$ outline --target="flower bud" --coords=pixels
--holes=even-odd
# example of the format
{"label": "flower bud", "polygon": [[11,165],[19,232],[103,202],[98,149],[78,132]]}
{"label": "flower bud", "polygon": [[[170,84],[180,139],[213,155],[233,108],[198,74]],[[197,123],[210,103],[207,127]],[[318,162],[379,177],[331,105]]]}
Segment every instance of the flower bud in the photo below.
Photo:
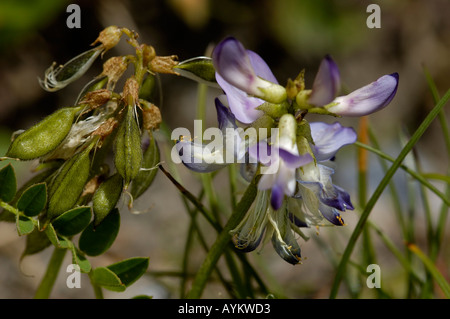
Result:
{"label": "flower bud", "polygon": [[23,160],[29,160],[44,156],[56,148],[65,138],[71,129],[74,118],[79,109],[80,108],[69,107],[60,109],[53,113],[37,124],[16,137],[10,146],[6,154],[7,157],[16,158]]}
{"label": "flower bud", "polygon": [[117,170],[124,180],[124,189],[127,189],[132,179],[134,179],[139,172],[141,167],[142,159],[141,138],[139,128],[134,115],[134,106],[128,105],[126,113],[119,127],[115,138],[114,145],[115,156],[114,161]]}
{"label": "flower bud", "polygon": [[153,46],[145,45],[147,44],[142,44],[143,60],[143,64],[145,65],[149,65],[147,64],[156,57],[156,52]]}

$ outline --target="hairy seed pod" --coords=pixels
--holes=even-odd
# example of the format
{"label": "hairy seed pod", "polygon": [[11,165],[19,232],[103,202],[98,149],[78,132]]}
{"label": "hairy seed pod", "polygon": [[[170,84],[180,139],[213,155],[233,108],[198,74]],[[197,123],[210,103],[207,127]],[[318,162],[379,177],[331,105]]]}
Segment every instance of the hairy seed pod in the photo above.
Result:
{"label": "hairy seed pod", "polygon": [[67,211],[73,207],[82,193],[85,185],[88,180],[90,171],[90,158],[89,153],[95,144],[94,140],[86,149],[72,157],[72,158],[63,164],[49,184],[49,198],[47,214],[48,218],[52,219]]}
{"label": "hairy seed pod", "polygon": [[141,137],[139,128],[134,115],[134,106],[128,105],[126,113],[118,129],[114,144],[115,159],[114,159],[116,168],[118,172],[124,179],[124,189],[127,189],[132,179],[136,177],[141,167],[142,160]]}
{"label": "hairy seed pod", "polygon": [[105,217],[114,209],[116,205],[119,200],[122,193],[123,183],[123,177],[119,174],[114,174],[101,184],[95,193],[93,199],[94,225],[95,226],[102,222]]}
{"label": "hairy seed pod", "polygon": [[160,159],[160,155],[158,146],[155,139],[151,135],[150,137],[149,144],[147,148],[144,153],[143,158],[142,169],[141,169],[131,185],[131,194],[135,200],[141,195],[149,188],[153,181],[155,177],[158,170],[158,166]]}
{"label": "hairy seed pod", "polygon": [[7,157],[16,158],[23,160],[31,160],[45,155],[53,150],[62,142],[69,132],[71,128],[76,114],[79,110],[79,108],[67,107],[58,110],[34,126],[17,136],[11,144],[6,154]]}

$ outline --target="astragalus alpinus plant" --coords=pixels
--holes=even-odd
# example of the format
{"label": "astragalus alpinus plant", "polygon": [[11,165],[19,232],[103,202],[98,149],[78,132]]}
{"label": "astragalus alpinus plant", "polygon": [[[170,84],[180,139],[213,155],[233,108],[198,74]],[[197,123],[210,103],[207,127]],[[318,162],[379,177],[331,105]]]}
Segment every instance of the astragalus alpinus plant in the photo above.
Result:
{"label": "astragalus alpinus plant", "polygon": [[[84,87],[74,106],[61,108],[27,130],[15,133],[4,159],[33,160],[38,162],[37,174],[17,192],[14,170],[9,164],[0,171],[0,203],[3,208],[2,220],[15,222],[19,236],[28,236],[23,256],[37,253],[50,246],[55,247],[48,269],[36,293],[37,299],[49,296],[64,255],[69,250],[81,272],[88,274],[97,297],[102,297],[102,288],[122,292],[147,271],[148,257],[136,257],[93,269],[89,261],[89,256],[99,256],[108,250],[115,241],[120,225],[119,199],[128,197],[129,206],[147,190],[159,169],[163,172],[181,193],[188,212],[192,218],[186,247],[178,252],[184,256],[181,274],[180,297],[199,298],[214,269],[231,297],[243,298],[265,296],[273,293],[243,253],[251,252],[269,240],[279,257],[291,264],[299,264],[302,260],[298,237],[307,238],[301,229],[326,225],[344,226],[344,212],[356,209],[347,191],[332,182],[335,165],[330,165],[341,148],[353,144],[391,159],[379,150],[357,141],[356,131],[339,123],[308,122],[308,114],[330,117],[363,117],[387,107],[395,97],[399,81],[398,73],[388,74],[346,95],[339,95],[341,80],[337,66],[330,56],[323,58],[311,87],[305,83],[303,70],[294,80],[288,79],[285,85],[279,84],[269,67],[259,55],[247,49],[233,37],[226,38],[215,47],[211,57],[196,57],[179,63],[176,56],[158,56],[152,46],[139,43],[136,32],[114,26],[103,29],[92,48],[61,66],[51,65],[40,82],[44,89],[51,92],[61,89],[80,78],[97,59],[101,58],[125,36],[136,53],[132,55],[111,57],[103,63],[103,71]],[[223,94],[215,99],[218,128],[208,131],[209,136],[214,135],[214,141],[206,145],[203,138],[177,128],[170,133],[152,96],[157,87],[155,83],[157,73],[180,75],[199,82],[199,93],[204,94],[208,85],[223,89]],[[449,98],[448,92],[442,100],[436,99],[436,106],[403,149],[368,202],[360,203],[362,214],[337,268],[336,278],[331,290],[331,298],[335,296],[356,241],[368,224],[367,219],[375,203],[406,156]],[[161,127],[168,139],[173,140],[171,159],[200,174],[203,190],[197,197],[160,163],[159,148],[153,133]],[[223,218],[212,182],[214,172],[225,167],[229,169],[231,203],[226,225],[220,224]],[[186,295],[189,251],[194,231],[207,254]],[[198,211],[218,233],[215,243],[209,248],[195,220]],[[411,244],[410,249],[422,259],[432,280],[436,280],[446,294],[449,285],[416,246]],[[410,174],[435,193],[448,205],[449,199],[420,175],[409,170]],[[231,284],[216,264],[223,254],[231,277]],[[237,193],[236,165],[246,188],[238,202]],[[206,105],[198,100],[198,116],[203,120]],[[134,66],[132,76],[122,79],[130,65]],[[113,155],[113,166],[107,165],[107,158]],[[119,79],[125,84],[117,91]]]}

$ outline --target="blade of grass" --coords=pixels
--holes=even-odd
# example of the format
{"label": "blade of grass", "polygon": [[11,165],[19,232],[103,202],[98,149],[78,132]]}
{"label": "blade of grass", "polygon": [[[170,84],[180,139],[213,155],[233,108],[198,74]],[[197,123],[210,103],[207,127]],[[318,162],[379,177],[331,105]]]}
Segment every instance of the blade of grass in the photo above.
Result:
{"label": "blade of grass", "polygon": [[[437,227],[434,237],[433,244],[431,248],[430,254],[430,258],[434,261],[436,260],[439,253],[442,241],[444,237],[445,226],[448,213],[448,207],[450,206],[448,203],[444,202],[441,207],[438,220]],[[441,127],[442,133],[446,147],[447,155],[447,159],[450,160],[450,132],[447,119],[446,118],[445,113],[442,109],[438,116],[439,122]],[[436,85],[427,69],[425,67],[424,70],[425,76],[435,104],[440,98]],[[447,184],[446,190],[445,194],[447,198],[450,198],[450,184]],[[450,176],[450,164],[447,170],[447,175]]]}
{"label": "blade of grass", "polygon": [[448,282],[440,272],[435,266],[434,263],[429,257],[425,255],[419,247],[411,243],[409,245],[408,243],[408,248],[416,255],[417,255],[431,274],[435,280],[442,290],[446,298],[450,298],[450,285]]}
{"label": "blade of grass", "polygon": [[330,298],[336,298],[339,286],[345,272],[346,266],[357,240],[359,237],[372,210],[381,195],[395,173],[400,167],[402,162],[439,113],[450,98],[450,90],[448,90],[444,96],[433,108],[412,136],[406,145],[402,150],[372,195],[363,211],[359,220],[349,240],[349,242],[344,252],[340,263],[339,264],[335,278],[330,293]]}
{"label": "blade of grass", "polygon": [[[408,167],[402,164],[398,167],[402,169],[417,180],[425,186],[442,200],[445,204],[450,206],[450,198],[444,194],[428,181],[420,174],[414,171]],[[393,158],[380,150],[365,144],[355,141],[354,145],[359,147],[364,148],[381,157],[393,163],[397,160]]]}

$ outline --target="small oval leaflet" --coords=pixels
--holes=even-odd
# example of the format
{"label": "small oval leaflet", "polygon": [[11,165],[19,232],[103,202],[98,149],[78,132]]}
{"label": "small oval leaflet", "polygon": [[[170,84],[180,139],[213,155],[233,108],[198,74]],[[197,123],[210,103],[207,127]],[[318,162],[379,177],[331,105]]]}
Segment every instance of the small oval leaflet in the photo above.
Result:
{"label": "small oval leaflet", "polygon": [[46,204],[47,200],[47,188],[45,183],[40,183],[31,186],[25,190],[19,199],[17,203],[17,208],[21,211],[27,216],[32,217],[38,215],[44,208]]}
{"label": "small oval leaflet", "polygon": [[72,236],[77,234],[86,228],[91,220],[92,214],[91,212],[92,208],[88,206],[82,206],[70,210],[60,215],[54,219],[52,223],[55,230],[58,234],[65,236]]}
{"label": "small oval leaflet", "polygon": [[9,164],[0,170],[0,200],[4,201],[5,202],[10,202],[14,197],[16,193],[17,187],[17,183],[15,174],[13,166]]}
{"label": "small oval leaflet", "polygon": [[120,226],[120,215],[118,209],[114,209],[111,213],[108,214],[102,222],[98,225],[94,227],[94,222],[91,222],[83,231],[79,239],[79,246],[80,250],[90,256],[97,256],[102,254],[110,248],[117,236]]}

